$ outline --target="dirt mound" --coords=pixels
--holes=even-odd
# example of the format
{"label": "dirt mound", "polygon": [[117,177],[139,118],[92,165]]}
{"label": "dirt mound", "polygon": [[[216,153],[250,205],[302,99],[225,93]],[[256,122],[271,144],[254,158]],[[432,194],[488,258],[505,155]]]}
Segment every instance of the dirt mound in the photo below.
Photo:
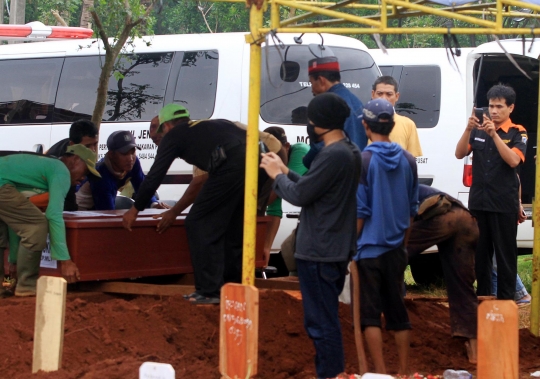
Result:
{"label": "dirt mound", "polygon": [[[138,368],[146,360],[173,364],[177,378],[221,378],[218,371],[219,353],[219,306],[193,306],[180,297],[137,297],[82,293],[78,295],[70,294],[67,302],[63,362],[63,368],[59,372],[31,375],[31,369],[35,299],[0,299],[0,334],[2,338],[2,354],[0,358],[0,378],[29,378],[82,379],[94,378],[121,379],[138,378]],[[301,302],[281,291],[261,291],[260,296],[259,362],[257,379],[301,379],[314,377],[313,347],[303,328],[303,312]],[[462,340],[450,338],[448,308],[436,303],[408,300],[407,304],[413,328],[411,339],[411,369],[421,373],[441,374],[446,368],[463,369],[473,372],[476,368],[467,361]],[[540,339],[534,337],[526,330],[520,330],[520,370],[524,375],[540,369],[539,349]],[[342,305],[341,316],[346,354],[347,372],[358,372],[350,306]],[[385,332],[385,357],[390,374],[397,371],[397,356],[394,350],[393,336]]]}

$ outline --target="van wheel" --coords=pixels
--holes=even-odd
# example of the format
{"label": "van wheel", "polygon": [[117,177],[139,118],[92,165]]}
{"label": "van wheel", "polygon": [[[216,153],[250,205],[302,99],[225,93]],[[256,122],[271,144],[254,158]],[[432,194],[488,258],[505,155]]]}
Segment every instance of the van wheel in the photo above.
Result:
{"label": "van wheel", "polygon": [[444,276],[442,267],[438,253],[430,253],[428,254],[422,254],[412,258],[409,262],[412,276],[417,285],[426,286],[434,285],[439,286],[444,284]]}

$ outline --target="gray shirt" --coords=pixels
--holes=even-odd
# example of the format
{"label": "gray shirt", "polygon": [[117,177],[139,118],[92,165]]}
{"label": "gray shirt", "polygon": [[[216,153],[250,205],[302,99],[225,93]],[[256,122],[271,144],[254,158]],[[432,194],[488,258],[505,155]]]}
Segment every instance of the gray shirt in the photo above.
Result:
{"label": "gray shirt", "polygon": [[357,147],[346,139],[337,142],[324,147],[315,158],[309,170],[303,177],[290,170],[287,176],[283,174],[277,176],[274,182],[273,187],[277,195],[294,205],[302,207],[299,226],[297,232],[295,257],[302,260],[324,262],[340,262],[349,260],[356,249],[356,193],[359,181],[361,169],[361,156]]}

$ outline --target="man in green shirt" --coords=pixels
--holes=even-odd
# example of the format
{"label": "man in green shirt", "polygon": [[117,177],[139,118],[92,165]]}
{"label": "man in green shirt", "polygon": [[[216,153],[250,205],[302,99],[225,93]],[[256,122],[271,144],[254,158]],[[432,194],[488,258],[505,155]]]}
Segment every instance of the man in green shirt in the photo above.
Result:
{"label": "man in green shirt", "polygon": [[[61,261],[62,276],[69,282],[73,282],[80,278],[76,264],[71,259],[67,248],[65,227],[63,216],[64,200],[70,186],[80,184],[89,172],[99,177],[99,173],[95,169],[96,154],[81,144],[77,144],[68,147],[65,154],[59,159],[31,153],[22,153],[10,152],[0,157],[0,252],[6,248],[9,234],[10,258],[11,263],[17,262],[17,274],[18,282],[15,292],[16,296],[35,296],[42,250],[46,247],[47,233],[50,234],[51,258]],[[37,206],[36,198],[40,198],[42,206],[47,208],[44,214]],[[3,273],[3,258],[0,267]],[[12,254],[16,251],[16,257]]]}

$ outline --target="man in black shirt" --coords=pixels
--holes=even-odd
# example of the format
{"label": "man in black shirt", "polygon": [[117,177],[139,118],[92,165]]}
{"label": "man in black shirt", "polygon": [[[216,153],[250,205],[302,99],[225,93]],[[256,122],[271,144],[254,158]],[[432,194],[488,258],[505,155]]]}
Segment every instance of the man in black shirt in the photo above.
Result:
{"label": "man in black shirt", "polygon": [[[81,144],[97,154],[98,148],[98,142],[99,138],[98,134],[98,130],[91,121],[83,119],[76,121],[71,125],[68,138],[61,140],[52,146],[45,154],[51,156],[60,157],[64,155],[68,147],[75,144]],[[77,189],[76,186],[72,186],[66,196],[64,204],[64,211],[77,211],[78,209],[75,193]]]}
{"label": "man in black shirt", "polygon": [[160,112],[158,133],[163,132],[164,136],[160,143],[155,161],[137,193],[134,206],[124,215],[124,227],[130,231],[139,211],[143,210],[161,183],[173,161],[178,157],[208,172],[209,177],[197,197],[185,221],[192,263],[194,271],[196,292],[185,297],[194,304],[219,304],[220,287],[226,282],[241,282],[244,190],[245,170],[246,131],[239,128],[232,122],[225,120],[212,120],[190,121],[188,109],[176,104],[168,104]]}
{"label": "man in black shirt", "polygon": [[307,134],[313,136],[312,142],[323,142],[323,147],[315,157],[308,172],[303,177],[289,169],[275,153],[264,154],[260,165],[274,181],[273,188],[277,195],[294,205],[302,207],[296,238],[296,250],[295,255],[304,310],[304,325],[309,336],[313,341],[316,352],[316,370],[318,379],[334,377],[344,371],[344,352],[338,311],[339,307],[338,297],[343,289],[348,264],[356,248],[356,196],[361,170],[361,159],[360,152],[354,143],[349,140],[343,130],[345,122],[351,111],[346,102],[335,93],[324,93],[314,97],[308,105],[307,114],[309,121]]}
{"label": "man in black shirt", "polygon": [[519,204],[519,181],[516,170],[525,160],[527,133],[523,126],[512,123],[510,115],[514,108],[516,94],[511,87],[503,85],[495,85],[487,93],[490,118],[484,115],[484,120],[478,120],[473,114],[469,119],[466,129],[457,145],[455,154],[458,160],[473,152],[474,156],[472,168],[473,180],[470,192],[468,207],[477,220],[480,234],[475,259],[475,268],[477,280],[477,295],[486,296],[491,295],[491,281],[494,250],[498,267],[498,299],[514,299],[517,269],[517,245],[516,241]]}

